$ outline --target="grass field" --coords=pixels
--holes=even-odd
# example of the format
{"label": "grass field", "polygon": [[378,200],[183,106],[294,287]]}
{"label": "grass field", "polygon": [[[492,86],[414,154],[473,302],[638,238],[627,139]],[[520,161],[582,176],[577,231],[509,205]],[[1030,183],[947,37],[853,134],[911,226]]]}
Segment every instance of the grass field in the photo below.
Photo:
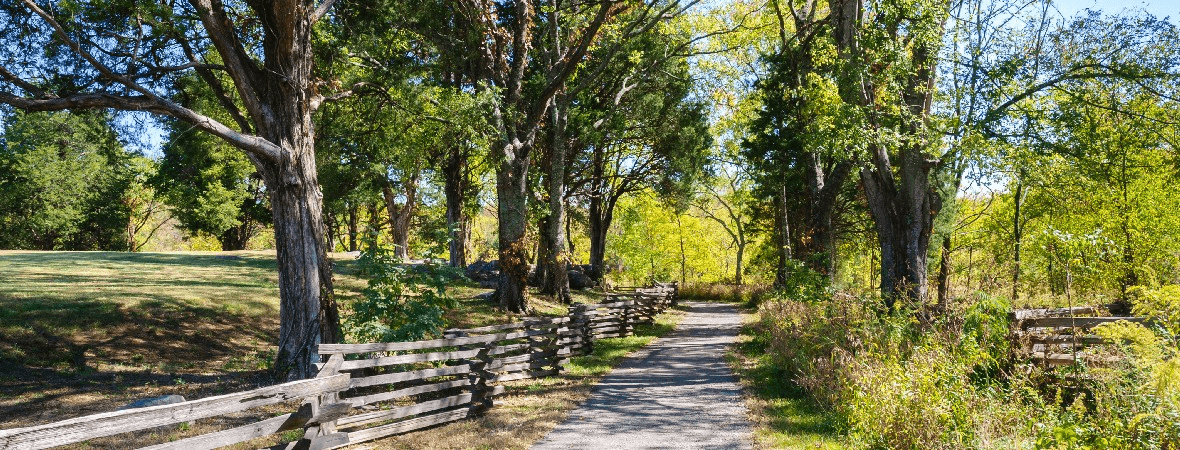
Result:
{"label": "grass field", "polygon": [[[277,338],[279,301],[274,254],[266,251],[155,253],[0,251],[0,428],[27,426],[113,410],[137,399],[175,393],[193,399],[273,384],[267,375]],[[622,356],[670,329],[667,316],[659,326],[644,330],[644,336],[604,341],[596,355],[574,360],[567,377],[516,382],[502,402],[504,407],[476,424],[462,425],[476,429],[505,421],[531,424],[509,434],[479,432],[498,437],[486,442],[523,444],[539,430],[551,426],[563,407],[572,407],[598,377],[619,361]],[[466,328],[514,320],[475,295],[489,291],[470,284],[456,284],[451,290],[461,306],[446,313],[447,327]],[[335,290],[345,308],[366,286],[351,255],[335,254]],[[564,315],[565,307],[535,295],[531,302],[539,315]],[[575,301],[598,302],[603,294],[575,293]]]}

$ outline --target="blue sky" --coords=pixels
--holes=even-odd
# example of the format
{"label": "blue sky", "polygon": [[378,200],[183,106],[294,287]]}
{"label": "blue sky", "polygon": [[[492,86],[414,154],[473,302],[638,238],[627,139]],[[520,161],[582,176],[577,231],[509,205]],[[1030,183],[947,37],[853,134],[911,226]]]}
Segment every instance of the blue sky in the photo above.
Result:
{"label": "blue sky", "polygon": [[1142,9],[1158,18],[1169,17],[1172,23],[1177,23],[1177,19],[1180,18],[1180,0],[1126,0],[1122,1],[1100,0],[1055,0],[1055,5],[1064,15],[1069,16],[1086,8],[1108,12],[1116,12],[1131,8]]}

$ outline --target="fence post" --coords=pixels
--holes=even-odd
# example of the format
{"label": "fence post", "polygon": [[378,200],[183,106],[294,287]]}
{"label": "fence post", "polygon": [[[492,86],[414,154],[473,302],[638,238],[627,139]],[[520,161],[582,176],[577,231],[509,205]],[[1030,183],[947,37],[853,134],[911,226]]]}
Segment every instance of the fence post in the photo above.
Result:
{"label": "fence post", "polygon": [[545,352],[552,352],[552,364],[549,366],[560,374],[563,369],[561,362],[561,354],[562,346],[560,345],[562,338],[562,329],[567,327],[559,326],[552,328],[552,336],[544,340],[544,344]]}
{"label": "fence post", "polygon": [[471,385],[473,412],[477,413],[481,413],[489,409],[493,406],[493,400],[491,390],[487,385],[494,378],[494,374],[489,370],[492,363],[491,351],[495,345],[495,341],[488,343],[481,347],[474,360],[469,360],[472,370],[469,374],[469,380],[471,380]]}
{"label": "fence post", "polygon": [[630,315],[632,308],[631,304],[633,304],[634,300],[629,301],[625,301],[622,307],[620,329],[620,337],[625,337],[630,335],[632,331],[630,321]]}
{"label": "fence post", "polygon": [[593,352],[593,340],[594,336],[590,327],[591,323],[588,313],[589,310],[587,304],[576,303],[570,306],[570,315],[572,327],[576,327],[577,334],[581,341],[579,347],[581,354],[588,355]]}
{"label": "fence post", "polygon": [[[352,409],[352,405],[346,402],[339,402],[339,392],[333,391],[321,393],[317,396],[307,398],[300,409],[314,422],[305,428],[303,437],[295,443],[295,448],[328,448],[340,446],[348,443],[348,433],[338,433],[336,427],[337,418],[347,416]],[[340,374],[339,369],[344,360],[344,354],[334,353],[328,359],[314,378],[323,378]]]}

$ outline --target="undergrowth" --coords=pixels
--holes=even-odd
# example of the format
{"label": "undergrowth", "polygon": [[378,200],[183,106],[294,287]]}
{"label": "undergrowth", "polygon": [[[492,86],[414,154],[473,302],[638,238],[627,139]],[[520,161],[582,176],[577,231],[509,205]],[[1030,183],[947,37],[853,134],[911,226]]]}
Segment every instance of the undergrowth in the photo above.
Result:
{"label": "undergrowth", "polygon": [[[1126,344],[1104,350],[1118,363],[1089,367],[1043,368],[1026,363],[1017,356],[1008,340],[1010,304],[1003,298],[977,294],[939,312],[927,307],[889,311],[878,298],[860,298],[813,286],[788,290],[766,298],[760,305],[758,321],[751,328],[752,339],[746,345],[760,347],[745,354],[766,354],[749,376],[762,390],[780,390],[779,399],[805,398],[825,421],[825,431],[837,430],[845,446],[868,449],[1179,449],[1180,441],[1180,371],[1172,318],[1180,308],[1180,289],[1143,290],[1139,314],[1162,318],[1151,328],[1124,322],[1097,330],[1099,334]],[[771,422],[800,416],[798,410],[770,408]]]}

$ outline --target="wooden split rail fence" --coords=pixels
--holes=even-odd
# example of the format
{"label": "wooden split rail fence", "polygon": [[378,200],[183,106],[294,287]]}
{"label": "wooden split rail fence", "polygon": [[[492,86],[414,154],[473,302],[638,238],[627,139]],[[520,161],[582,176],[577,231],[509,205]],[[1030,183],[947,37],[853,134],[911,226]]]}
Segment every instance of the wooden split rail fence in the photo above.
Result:
{"label": "wooden split rail fence", "polygon": [[596,339],[632,335],[636,324],[652,323],[656,315],[675,303],[676,285],[672,284],[636,289],[610,296],[604,304],[572,304],[568,316],[553,318],[529,318],[517,323],[447,331],[441,339],[411,342],[356,344],[321,344],[318,349],[323,361],[315,378],[186,402],[91,415],[38,426],[0,430],[0,449],[40,449],[73,444],[90,440],[236,414],[256,408],[297,401],[302,402],[294,412],[224,430],[141,448],[187,450],[218,448],[284,432],[303,430],[302,439],[271,448],[298,449],[330,449],[464,419],[492,407],[494,397],[504,392],[504,382],[559,374],[571,355],[589,355]]}
{"label": "wooden split rail fence", "polygon": [[1009,317],[1013,325],[1012,336],[1014,343],[1033,361],[1049,366],[1061,366],[1074,364],[1079,360],[1094,363],[1107,363],[1112,361],[1096,354],[1091,350],[1097,346],[1108,345],[1112,343],[1092,333],[1092,329],[1099,325],[1121,321],[1144,322],[1148,319],[1144,317],[1115,317],[1097,316],[1098,309],[1090,306],[1049,309],[1019,309],[1012,312]]}

